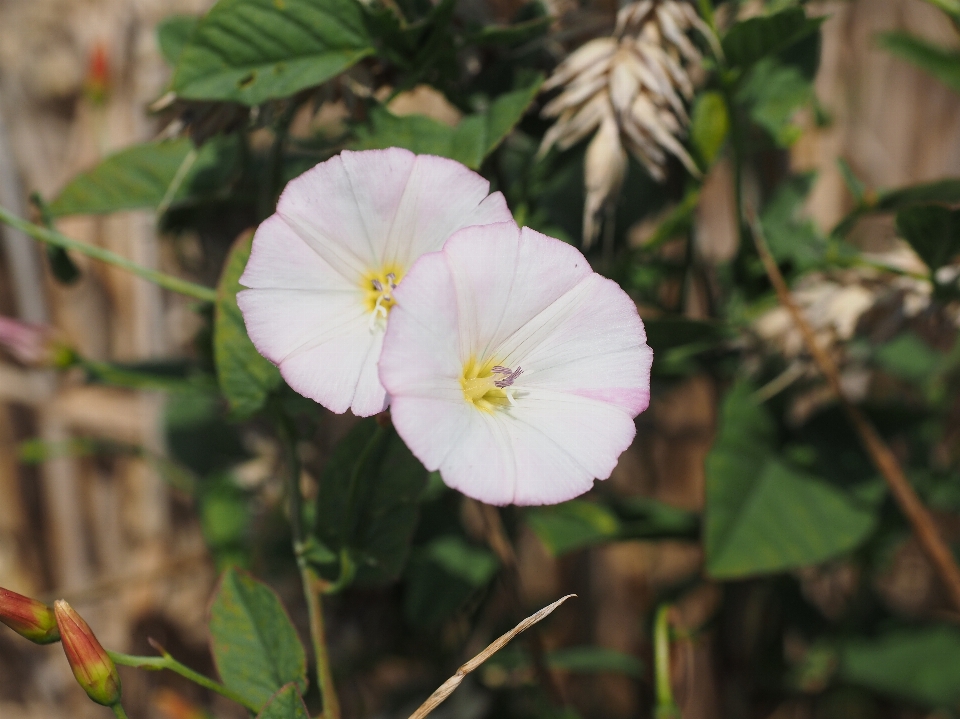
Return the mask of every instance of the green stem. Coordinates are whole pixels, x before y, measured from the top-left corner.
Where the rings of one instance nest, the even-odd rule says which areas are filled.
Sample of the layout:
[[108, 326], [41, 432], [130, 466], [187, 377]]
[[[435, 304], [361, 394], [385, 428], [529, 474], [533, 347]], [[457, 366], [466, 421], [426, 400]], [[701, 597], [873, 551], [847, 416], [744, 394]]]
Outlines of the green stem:
[[295, 433], [290, 420], [276, 407], [277, 429], [284, 449], [294, 550], [298, 565], [308, 610], [312, 646], [316, 661], [316, 677], [323, 704], [322, 719], [340, 719], [340, 706], [334, 683], [326, 642], [322, 602], [322, 583], [319, 577], [309, 565], [304, 555], [306, 540], [303, 530], [302, 500], [299, 483], [301, 464], [296, 450]]
[[125, 711], [120, 703], [118, 702], [111, 707], [117, 719], [128, 719]]
[[163, 288], [207, 302], [214, 302], [217, 296], [216, 290], [154, 270], [144, 267], [108, 250], [74, 240], [54, 230], [41, 227], [20, 218], [4, 208], [0, 206], [0, 221], [23, 232], [37, 241], [67, 250], [73, 250], [93, 258], [124, 269]]
[[259, 712], [260, 707], [253, 704], [232, 690], [184, 665], [168, 654], [157, 657], [134, 656], [108, 650], [108, 654], [115, 664], [154, 671], [170, 670], [199, 685], [223, 696], [243, 706], [254, 713]]
[[680, 714], [673, 695], [670, 667], [670, 631], [669, 614], [672, 607], [665, 603], [657, 611], [654, 628], [654, 660], [656, 703], [655, 716], [659, 719], [679, 719]]

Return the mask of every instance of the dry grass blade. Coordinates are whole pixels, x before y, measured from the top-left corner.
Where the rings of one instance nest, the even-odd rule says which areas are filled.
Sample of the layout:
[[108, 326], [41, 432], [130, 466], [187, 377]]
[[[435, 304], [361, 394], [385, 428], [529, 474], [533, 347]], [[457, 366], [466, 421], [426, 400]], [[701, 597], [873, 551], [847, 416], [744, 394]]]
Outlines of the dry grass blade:
[[456, 673], [445, 682], [411, 715], [409, 719], [422, 719], [428, 715], [438, 706], [450, 696], [468, 674], [480, 667], [483, 663], [507, 644], [517, 635], [541, 621], [549, 615], [568, 599], [577, 595], [571, 594], [563, 597], [520, 622], [517, 626], [494, 641], [481, 652], [459, 668]]

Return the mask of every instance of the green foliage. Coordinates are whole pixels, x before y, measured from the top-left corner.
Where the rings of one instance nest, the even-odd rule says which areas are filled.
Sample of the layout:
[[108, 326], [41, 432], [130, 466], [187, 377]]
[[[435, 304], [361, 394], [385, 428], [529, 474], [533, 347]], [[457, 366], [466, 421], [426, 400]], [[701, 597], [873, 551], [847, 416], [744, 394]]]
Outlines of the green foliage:
[[692, 113], [690, 134], [691, 140], [705, 166], [709, 167], [714, 162], [722, 148], [729, 131], [730, 121], [726, 103], [722, 95], [717, 92], [706, 92], [698, 96], [694, 105]]
[[771, 251], [778, 262], [791, 262], [797, 270], [809, 269], [821, 263], [827, 248], [827, 243], [811, 219], [805, 215], [804, 204], [814, 181], [813, 175], [801, 175], [784, 182], [764, 208], [760, 220]]
[[418, 514], [417, 502], [426, 485], [427, 472], [392, 429], [380, 426], [374, 418], [360, 421], [337, 446], [324, 471], [317, 500], [315, 532], [320, 541], [336, 553], [346, 552], [356, 568], [356, 581], [363, 583], [381, 583], [396, 580], [405, 563]]
[[199, 22], [179, 56], [172, 86], [178, 96], [188, 99], [230, 101], [255, 106], [267, 100], [289, 96], [303, 89], [320, 84], [342, 72], [373, 51], [364, 21], [362, 6], [351, 0], [220, 0]]
[[[211, 608], [211, 647], [218, 671], [225, 685], [236, 692], [254, 706], [263, 706], [288, 683], [301, 692], [307, 687], [305, 653], [296, 631], [276, 594], [269, 588], [244, 572], [230, 568], [225, 572]], [[291, 701], [288, 697], [280, 706], [285, 708]]]
[[529, 510], [526, 514], [527, 522], [550, 553], [556, 556], [587, 546], [598, 544], [616, 537], [620, 530], [620, 522], [615, 514], [598, 503], [574, 500], [562, 504]]
[[132, 146], [108, 157], [95, 167], [74, 177], [49, 206], [52, 216], [111, 213], [122, 210], [147, 208], [154, 209], [162, 205], [175, 206], [217, 194], [236, 172], [237, 144], [228, 140], [207, 143], [197, 151], [189, 139], [185, 139], [151, 142]]
[[960, 252], [960, 210], [952, 210], [936, 205], [922, 205], [901, 210], [896, 217], [897, 228], [902, 237], [907, 240], [918, 254], [933, 272], [949, 262]]
[[779, 146], [788, 147], [799, 139], [802, 130], [791, 121], [799, 109], [811, 103], [814, 97], [812, 85], [796, 66], [782, 64], [770, 57], [755, 63], [742, 83], [737, 99], [748, 106], [752, 120], [769, 132]]
[[162, 54], [167, 63], [176, 68], [177, 62], [199, 21], [198, 17], [187, 15], [174, 15], [164, 19], [157, 27], [157, 39]]
[[291, 683], [285, 686], [275, 695], [269, 701], [258, 715], [257, 719], [310, 719], [309, 713], [304, 703], [296, 684]]
[[612, 649], [594, 646], [579, 646], [556, 650], [547, 654], [547, 663], [551, 668], [578, 673], [594, 673], [607, 672], [623, 674], [637, 679], [641, 678], [643, 670], [643, 663], [637, 658]]
[[858, 492], [844, 491], [821, 480], [787, 461], [776, 450], [775, 426], [767, 412], [755, 403], [749, 386], [742, 382], [729, 392], [723, 403], [718, 436], [706, 462], [707, 492], [705, 543], [707, 571], [716, 578], [730, 578], [780, 571], [819, 563], [854, 549], [869, 535], [876, 525], [876, 504], [880, 496], [871, 485]]
[[792, 7], [771, 15], [751, 18], [735, 24], [722, 39], [722, 45], [727, 61], [732, 67], [746, 68], [764, 58], [783, 51], [801, 40], [817, 32], [825, 18], [808, 19], [803, 8]]
[[943, 48], [927, 41], [904, 32], [888, 32], [880, 35], [878, 39], [880, 45], [892, 53], [929, 73], [955, 91], [960, 92], [960, 52]]
[[887, 694], [892, 694], [930, 707], [955, 708], [960, 701], [960, 631], [951, 626], [938, 626], [922, 629], [889, 631], [874, 639], [851, 639], [841, 645], [839, 656], [840, 661], [838, 673], [843, 680]]
[[237, 239], [230, 252], [218, 286], [218, 296], [215, 308], [213, 347], [219, 385], [230, 406], [233, 416], [237, 418], [248, 417], [262, 408], [271, 392], [281, 384], [280, 373], [274, 365], [260, 355], [247, 335], [242, 315], [237, 304], [236, 295], [242, 288], [239, 281], [250, 255], [253, 236], [249, 233]]
[[482, 111], [465, 116], [455, 128], [424, 116], [416, 115], [397, 117], [381, 106], [371, 113], [370, 125], [357, 128], [357, 139], [353, 146], [356, 149], [377, 149], [395, 146], [404, 147], [418, 153], [433, 154], [454, 159], [474, 169], [479, 168], [483, 161], [503, 140], [524, 114], [538, 92], [544, 79], [538, 75], [520, 88], [497, 97]]

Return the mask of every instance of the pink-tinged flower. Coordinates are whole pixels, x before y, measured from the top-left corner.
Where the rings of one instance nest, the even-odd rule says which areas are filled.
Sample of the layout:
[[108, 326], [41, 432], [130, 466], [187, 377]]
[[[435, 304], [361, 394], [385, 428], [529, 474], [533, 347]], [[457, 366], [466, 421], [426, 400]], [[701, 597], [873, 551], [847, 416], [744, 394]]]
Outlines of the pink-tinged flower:
[[398, 290], [381, 358], [380, 376], [391, 397], [391, 415], [398, 433], [429, 470], [439, 470], [447, 485], [489, 504], [537, 505], [566, 501], [590, 489], [594, 479], [606, 479], [635, 435], [634, 417], [648, 406], [652, 356], [636, 306], [617, 284], [593, 272], [581, 253], [569, 245], [511, 222], [463, 229], [448, 240], [442, 251], [421, 257]]
[[25, 638], [37, 644], [49, 644], [60, 640], [60, 635], [53, 610], [41, 602], [0, 587], [0, 621], [11, 629]]
[[66, 601], [60, 600], [53, 605], [62, 640], [63, 648], [76, 680], [94, 702], [106, 706], [115, 706], [121, 700], [121, 685], [120, 678], [114, 663], [97, 639], [88, 625]]
[[387, 398], [378, 377], [377, 366], [387, 320], [394, 305], [394, 292], [419, 256], [439, 250], [450, 234], [463, 227], [513, 219], [500, 192], [489, 195], [489, 182], [453, 160], [393, 148], [359, 152], [345, 151], [290, 182], [279, 200], [277, 212], [260, 226], [254, 239], [251, 257], [240, 281], [247, 289], [237, 295], [249, 335], [260, 353], [278, 366], [291, 388], [339, 414], [348, 409], [364, 417], [384, 410]]
[[0, 346], [9, 353], [18, 361], [26, 365], [41, 365], [47, 363], [52, 354], [50, 347], [51, 329], [44, 326], [26, 323], [9, 317], [0, 316]]

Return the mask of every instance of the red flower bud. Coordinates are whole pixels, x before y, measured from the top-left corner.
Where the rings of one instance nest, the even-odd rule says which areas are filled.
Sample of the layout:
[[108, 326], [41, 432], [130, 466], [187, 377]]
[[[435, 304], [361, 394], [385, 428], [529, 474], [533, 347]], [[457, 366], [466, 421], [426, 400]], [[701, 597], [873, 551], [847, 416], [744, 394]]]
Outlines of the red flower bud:
[[100, 644], [87, 624], [70, 606], [67, 602], [60, 600], [53, 605], [65, 652], [75, 677], [80, 685], [94, 702], [107, 706], [113, 706], [120, 702], [121, 694], [121, 682], [115, 664]]
[[0, 621], [22, 636], [38, 644], [47, 644], [55, 642], [61, 639], [54, 612], [47, 606], [35, 600], [5, 589], [0, 588]]

